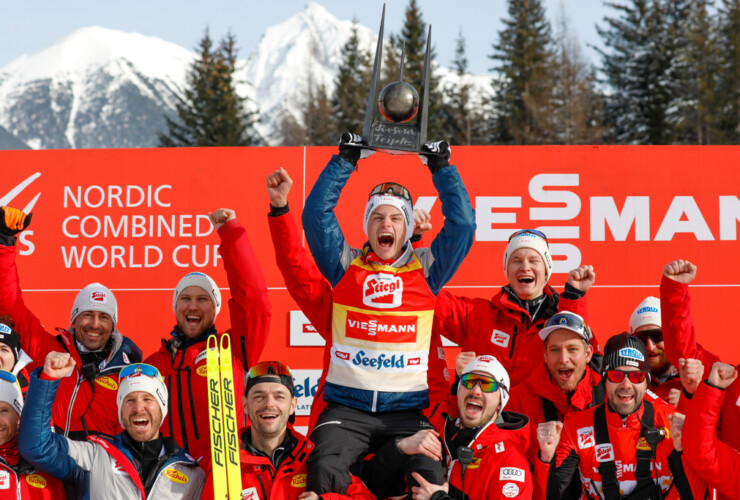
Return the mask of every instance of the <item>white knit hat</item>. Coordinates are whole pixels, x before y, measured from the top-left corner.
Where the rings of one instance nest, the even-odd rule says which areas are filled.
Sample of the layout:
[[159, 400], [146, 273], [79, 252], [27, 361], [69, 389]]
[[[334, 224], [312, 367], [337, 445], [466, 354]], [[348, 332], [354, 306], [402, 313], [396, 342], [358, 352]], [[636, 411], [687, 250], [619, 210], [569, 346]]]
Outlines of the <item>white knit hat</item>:
[[163, 381], [156, 377], [148, 376], [141, 373], [135, 373], [125, 377], [120, 380], [117, 394], [117, 402], [119, 423], [123, 426], [122, 411], [122, 404], [126, 396], [131, 393], [141, 391], [152, 395], [160, 406], [162, 414], [162, 420], [163, 422], [168, 412], [167, 399], [168, 401], [168, 392], [166, 386]]
[[215, 311], [215, 315], [214, 320], [218, 315], [221, 308], [221, 302], [222, 300], [220, 291], [214, 280], [206, 274], [198, 272], [192, 272], [183, 277], [176, 286], [173, 298], [173, 311], [176, 311], [176, 306], [178, 297], [183, 290], [190, 286], [196, 286], [201, 288], [209, 294], [214, 305]]
[[20, 416], [23, 408], [23, 398], [21, 390], [17, 382], [13, 382], [0, 378], [0, 401], [8, 403], [16, 412]]
[[404, 243], [408, 241], [413, 235], [415, 225], [414, 218], [414, 210], [411, 201], [401, 197], [389, 194], [378, 194], [370, 197], [367, 203], [364, 216], [364, 229], [366, 236], [368, 233], [368, 226], [371, 214], [381, 205], [389, 205], [398, 209], [404, 217], [406, 228]]
[[501, 400], [501, 410], [502, 412], [509, 398], [510, 380], [508, 373], [505, 368], [494, 356], [488, 355], [483, 355], [476, 358], [465, 366], [461, 374], [462, 375], [472, 372], [482, 372], [487, 374], [494, 378], [499, 383]]
[[91, 283], [83, 288], [76, 296], [70, 315], [70, 328], [80, 313], [91, 311], [97, 311], [108, 314], [111, 318], [113, 322], [113, 329], [115, 329], [117, 322], [117, 302], [115, 297], [110, 289], [99, 283]]
[[552, 259], [549, 250], [549, 246], [546, 240], [540, 236], [531, 232], [525, 230], [520, 232], [509, 241], [506, 248], [504, 256], [504, 271], [507, 275], [508, 262], [514, 252], [521, 248], [529, 248], [539, 253], [545, 265], [546, 275], [547, 280], [552, 273]]
[[629, 329], [630, 333], [634, 333], [637, 328], [646, 325], [655, 325], [659, 328], [662, 328], [660, 303], [660, 299], [652, 296], [648, 296], [641, 302], [633, 312], [630, 318], [629, 325]]

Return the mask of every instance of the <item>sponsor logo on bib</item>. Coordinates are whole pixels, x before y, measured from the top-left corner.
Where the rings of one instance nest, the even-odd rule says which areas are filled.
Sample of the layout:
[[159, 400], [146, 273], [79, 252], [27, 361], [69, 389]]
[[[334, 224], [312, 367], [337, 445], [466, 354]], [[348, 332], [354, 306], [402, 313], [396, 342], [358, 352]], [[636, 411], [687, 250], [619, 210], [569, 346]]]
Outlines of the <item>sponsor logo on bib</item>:
[[380, 309], [387, 309], [399, 307], [402, 303], [403, 287], [403, 281], [400, 277], [390, 274], [379, 273], [370, 275], [366, 278], [362, 288], [363, 292], [362, 299], [364, 305]]
[[95, 383], [107, 389], [117, 391], [118, 389], [118, 384], [112, 377], [108, 376], [104, 376], [95, 379]]
[[38, 474], [29, 474], [25, 479], [28, 484], [33, 487], [38, 488], [44, 488], [47, 486], [47, 482], [45, 478]]
[[163, 474], [172, 481], [179, 484], [185, 484], [189, 482], [188, 476], [181, 472], [174, 469], [166, 469]]

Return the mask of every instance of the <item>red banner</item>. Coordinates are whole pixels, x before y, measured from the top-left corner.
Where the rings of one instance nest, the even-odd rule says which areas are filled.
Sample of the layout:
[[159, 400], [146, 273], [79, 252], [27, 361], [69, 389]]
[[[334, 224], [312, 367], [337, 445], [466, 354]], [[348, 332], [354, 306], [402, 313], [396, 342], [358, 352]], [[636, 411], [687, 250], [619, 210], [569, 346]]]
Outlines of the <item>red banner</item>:
[[[195, 270], [208, 273], [224, 288], [227, 282], [216, 249], [220, 243], [205, 214], [219, 207], [233, 208], [247, 229], [267, 279], [273, 308], [272, 334], [262, 359], [281, 359], [314, 378], [321, 363], [320, 341], [290, 299], [276, 266], [267, 225], [268, 200], [263, 181], [276, 167], [285, 167], [295, 182], [289, 201], [299, 223], [304, 198], [335, 148], [250, 148], [29, 151], [0, 151], [0, 162], [4, 167], [0, 203], [21, 208], [33, 205], [34, 219], [30, 229], [22, 234], [18, 244], [18, 265], [26, 302], [48, 328], [68, 326], [70, 309], [77, 290], [96, 280], [113, 289], [119, 302], [119, 329], [150, 354], [169, 333], [175, 321], [171, 308], [173, 288], [184, 273]], [[476, 212], [478, 224], [474, 246], [448, 287], [455, 294], [489, 297], [505, 282], [502, 258], [508, 236], [516, 229], [535, 226], [548, 234], [555, 267], [551, 285], [562, 287], [568, 270], [581, 264], [593, 264], [597, 274], [596, 286], [588, 293], [590, 323], [602, 343], [610, 336], [626, 329], [631, 312], [646, 295], [657, 295], [663, 266], [672, 260], [685, 257], [699, 266], [696, 281], [690, 285], [699, 341], [730, 362], [740, 362], [740, 337], [729, 334], [725, 317], [740, 300], [740, 268], [737, 264], [740, 172], [732, 167], [740, 157], [740, 149], [731, 147], [455, 147], [452, 161], [458, 166]], [[363, 244], [362, 215], [369, 190], [380, 182], [392, 180], [408, 186], [417, 205], [430, 209], [435, 233], [442, 225], [441, 208], [428, 171], [416, 157], [377, 154], [361, 162], [341, 196], [337, 214], [347, 240], [355, 247]], [[304, 393], [312, 392], [313, 381], [306, 375]], [[228, 315], [222, 314], [215, 324], [225, 329]]]

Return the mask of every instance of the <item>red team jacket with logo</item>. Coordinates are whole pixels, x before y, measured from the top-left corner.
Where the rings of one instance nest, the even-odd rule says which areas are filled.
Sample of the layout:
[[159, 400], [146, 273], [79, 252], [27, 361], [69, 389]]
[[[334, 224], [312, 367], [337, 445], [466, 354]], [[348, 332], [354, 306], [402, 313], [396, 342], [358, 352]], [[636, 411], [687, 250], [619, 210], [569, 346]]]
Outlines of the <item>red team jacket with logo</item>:
[[[688, 285], [663, 276], [660, 287], [662, 329], [665, 342], [665, 352], [668, 359], [674, 366], [678, 366], [678, 358], [691, 358], [701, 360], [704, 367], [704, 378], [708, 377], [712, 366], [715, 362], [721, 360], [718, 356], [708, 351], [696, 342], [695, 326], [691, 314], [691, 301]], [[719, 440], [740, 451], [740, 383], [737, 379], [727, 390], [728, 394], [723, 403], [720, 415], [718, 436]], [[734, 393], [734, 397], [729, 396]]]
[[[536, 435], [538, 425], [546, 420], [543, 406], [543, 398], [551, 401], [557, 412], [558, 420], [562, 422], [577, 412], [583, 411], [593, 404], [594, 388], [599, 384], [601, 377], [588, 366], [583, 377], [570, 397], [559, 388], [551, 379], [550, 374], [545, 364], [541, 364], [525, 382], [513, 387], [506, 408], [508, 410], [521, 413], [529, 417], [530, 423], [529, 427], [530, 431], [529, 447], [527, 451], [527, 456], [531, 464], [536, 464], [539, 445]], [[600, 405], [604, 400], [594, 403]]]
[[[554, 478], [550, 472], [551, 463], [545, 463], [538, 459], [535, 464], [535, 478], [543, 492], [547, 489], [548, 475], [550, 482], [556, 479], [564, 487], [573, 475], [579, 472], [589, 498], [598, 499], [602, 498], [601, 488], [602, 480], [598, 470], [601, 461], [612, 459], [617, 467], [616, 478], [623, 495], [629, 495], [636, 487], [635, 471], [637, 446], [640, 439], [641, 424], [637, 417], [643, 418], [644, 404], [636, 412], [628, 416], [624, 423], [619, 415], [607, 408], [606, 419], [609, 437], [609, 445], [597, 445], [594, 423], [594, 411], [599, 406], [574, 414], [564, 424], [554, 459], [554, 464], [557, 468]], [[673, 479], [669, 466], [668, 459], [674, 448], [672, 439], [668, 430], [670, 426], [668, 415], [674, 412], [673, 407], [658, 400], [653, 400], [654, 427], [665, 429], [666, 437], [657, 445], [656, 456], [657, 471], [661, 488], [664, 494], [670, 489]], [[651, 471], [655, 479], [655, 471], [651, 463]]]
[[23, 461], [16, 468], [12, 468], [0, 457], [0, 499], [7, 500], [57, 500], [67, 498], [63, 483], [49, 474], [39, 471]]
[[[301, 493], [305, 492], [307, 472], [306, 461], [314, 445], [306, 438], [288, 425], [288, 431], [299, 441], [294, 449], [290, 451], [290, 455], [276, 469], [268, 458], [252, 454], [242, 446], [240, 450], [240, 460], [242, 476], [242, 500], [296, 500]], [[376, 500], [358, 477], [352, 476], [352, 482], [349, 487], [346, 496], [335, 493], [325, 493], [320, 496], [326, 500], [342, 500], [351, 498], [362, 500]], [[203, 492], [202, 500], [213, 500], [213, 484], [212, 477], [209, 473]]]
[[[524, 381], [543, 360], [544, 345], [538, 334], [550, 316], [561, 310], [568, 310], [586, 318], [586, 297], [575, 300], [564, 299], [558, 296], [552, 287], [548, 286], [544, 289], [547, 297], [543, 306], [550, 308], [533, 323], [529, 312], [510, 300], [507, 290], [503, 289], [491, 299], [459, 297], [443, 290], [438, 294], [435, 314], [440, 318], [441, 322], [435, 325], [436, 332], [460, 345], [463, 351], [473, 351], [478, 355], [494, 355], [506, 369], [511, 381], [512, 387]], [[595, 337], [592, 341], [595, 352], [600, 352]]]
[[[237, 399], [236, 409], [237, 421], [240, 427], [246, 423], [240, 397], [244, 392], [244, 371], [257, 362], [266, 344], [271, 318], [271, 306], [268, 298], [266, 283], [244, 228], [238, 220], [231, 220], [223, 225], [218, 231], [221, 238], [219, 249], [227, 275], [231, 296], [228, 309], [232, 326], [227, 332], [218, 334], [219, 342], [222, 335], [230, 335], [231, 339], [234, 388]], [[203, 457], [199, 462], [202, 468], [208, 472], [211, 463], [209, 421], [207, 400], [206, 339], [178, 351], [171, 348], [163, 338], [161, 349], [147, 358], [146, 362], [157, 367], [164, 378], [168, 388], [170, 401], [168, 414], [160, 430], [166, 436], [170, 436], [196, 459]]]
[[[269, 224], [278, 265], [291, 295], [304, 312], [311, 323], [327, 342], [324, 352], [324, 369], [321, 379], [321, 383], [314, 397], [309, 428], [312, 428], [325, 405], [323, 398], [323, 387], [332, 353], [333, 292], [331, 287], [310, 258], [301, 243], [301, 238], [293, 218], [289, 213], [275, 217], [268, 217]], [[429, 356], [429, 367], [427, 374], [431, 405], [425, 413], [436, 427], [442, 429], [441, 407], [446, 408], [449, 384], [446, 363], [439, 336], [432, 334]]]
[[[474, 460], [466, 467], [464, 479], [466, 499], [475, 500], [487, 500], [512, 498], [531, 499], [533, 494], [533, 479], [525, 453], [529, 442], [529, 423], [525, 416], [506, 411], [504, 414], [516, 415], [516, 424], [503, 424], [501, 429], [492, 421], [481, 430], [467, 446], [474, 450]], [[462, 487], [461, 468], [459, 460], [450, 460], [450, 437], [456, 426], [452, 420], [448, 420], [445, 431], [445, 444], [450, 491], [460, 492]]]

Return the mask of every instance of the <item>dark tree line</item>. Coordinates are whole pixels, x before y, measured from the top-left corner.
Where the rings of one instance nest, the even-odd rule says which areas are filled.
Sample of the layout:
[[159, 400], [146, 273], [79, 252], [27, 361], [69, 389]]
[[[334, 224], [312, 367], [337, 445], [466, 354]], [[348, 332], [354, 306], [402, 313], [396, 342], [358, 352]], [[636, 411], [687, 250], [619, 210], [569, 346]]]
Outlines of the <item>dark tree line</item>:
[[[469, 73], [463, 33], [458, 36], [452, 74], [441, 85], [438, 66], [432, 63], [428, 138], [445, 139], [454, 144], [736, 144], [740, 139], [740, 0], [615, 0], [607, 4], [611, 11], [597, 28], [603, 41], [598, 68], [587, 63], [562, 14], [553, 29], [541, 0], [507, 0], [508, 10], [501, 29], [492, 42], [490, 88], [482, 89]], [[207, 34], [200, 46], [201, 58], [194, 64], [185, 97], [178, 107], [178, 120], [168, 119], [169, 134], [160, 136], [161, 145], [254, 145], [254, 114], [245, 113], [243, 103], [233, 91], [235, 52], [233, 36], [227, 36], [215, 50]], [[341, 52], [342, 59], [334, 82], [309, 82], [300, 116], [286, 116], [282, 124], [283, 145], [334, 145], [342, 131], [362, 132], [374, 55], [361, 48], [356, 26]], [[401, 33], [391, 33], [384, 44], [383, 85], [397, 79], [401, 50], [405, 47], [404, 80], [419, 88], [423, 73], [427, 31], [418, 0], [409, 0]]]

